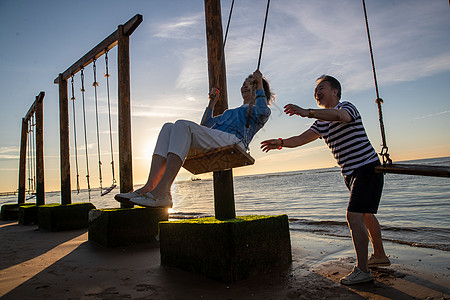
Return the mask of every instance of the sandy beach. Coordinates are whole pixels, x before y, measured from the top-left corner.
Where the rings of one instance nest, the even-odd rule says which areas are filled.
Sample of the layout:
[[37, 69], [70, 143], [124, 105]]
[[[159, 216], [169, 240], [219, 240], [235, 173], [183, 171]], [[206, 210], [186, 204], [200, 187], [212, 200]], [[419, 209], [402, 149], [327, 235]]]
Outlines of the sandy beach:
[[231, 284], [226, 284], [211, 280], [176, 269], [161, 266], [158, 245], [145, 244], [107, 249], [88, 241], [88, 234], [86, 230], [80, 230], [61, 232], [49, 232], [38, 229], [36, 225], [22, 226], [14, 222], [0, 221], [0, 299], [186, 299], [340, 299], [450, 299], [450, 256], [448, 252], [400, 245], [387, 242], [385, 246], [393, 264], [389, 267], [372, 270], [375, 278], [373, 282], [350, 287], [343, 286], [338, 283], [339, 279], [350, 271], [354, 262], [354, 254], [350, 239], [331, 237], [322, 237], [302, 232], [291, 231], [291, 236], [293, 260], [292, 264]]

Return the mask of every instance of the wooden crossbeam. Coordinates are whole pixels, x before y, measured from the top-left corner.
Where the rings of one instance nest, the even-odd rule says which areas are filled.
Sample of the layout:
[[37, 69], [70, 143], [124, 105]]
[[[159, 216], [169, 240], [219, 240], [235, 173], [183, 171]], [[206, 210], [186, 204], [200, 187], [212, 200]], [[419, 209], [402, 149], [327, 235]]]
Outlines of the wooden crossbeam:
[[187, 157], [183, 165], [184, 168], [195, 175], [209, 172], [222, 171], [243, 166], [253, 165], [256, 160], [252, 157], [238, 145], [232, 145], [214, 149], [208, 152]]
[[375, 168], [375, 171], [379, 173], [392, 173], [396, 174], [417, 175], [423, 176], [446, 177], [450, 177], [450, 166], [432, 166], [428, 165], [406, 164], [387, 164], [385, 165], [379, 166]]
[[34, 113], [36, 110], [37, 103], [42, 102], [45, 95], [45, 92], [41, 91], [37, 97], [36, 98], [36, 99], [31, 106], [28, 111], [24, 118], [26, 122], [27, 121], [28, 121]]
[[[62, 78], [66, 80], [78, 72], [83, 68], [93, 62], [94, 59], [97, 59], [103, 55], [107, 51], [108, 51], [117, 45], [119, 37], [119, 32], [116, 30], [96, 46], [92, 49], [76, 62], [65, 71], [62, 74]], [[124, 34], [129, 37], [133, 32], [140, 24], [143, 20], [142, 15], [137, 14], [122, 26], [124, 26]], [[54, 81], [55, 85], [59, 83], [59, 75]]]

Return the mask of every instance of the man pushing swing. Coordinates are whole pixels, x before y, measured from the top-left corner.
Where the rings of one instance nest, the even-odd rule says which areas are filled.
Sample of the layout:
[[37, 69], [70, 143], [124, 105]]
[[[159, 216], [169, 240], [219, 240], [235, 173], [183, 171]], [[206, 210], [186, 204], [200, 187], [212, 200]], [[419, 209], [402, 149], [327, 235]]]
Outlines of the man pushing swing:
[[[274, 149], [291, 148], [302, 146], [319, 138], [323, 138], [340, 166], [347, 186], [350, 192], [350, 197], [346, 215], [352, 238], [357, 258], [357, 265], [350, 274], [340, 280], [341, 284], [348, 285], [371, 281], [373, 278], [368, 267], [389, 266], [390, 262], [384, 251], [381, 236], [380, 226], [375, 215], [377, 211], [383, 188], [384, 177], [382, 173], [375, 173], [374, 168], [380, 165], [379, 159], [366, 134], [360, 114], [354, 105], [346, 101], [340, 102], [341, 94], [341, 86], [338, 80], [328, 75], [323, 75], [317, 79], [314, 96], [320, 109], [306, 109], [290, 103], [284, 107], [284, 112], [290, 116], [297, 115], [301, 117], [305, 117], [317, 119], [310, 128], [301, 134], [287, 139], [278, 138], [263, 141], [261, 147], [262, 151], [267, 152]], [[368, 243], [369, 237], [372, 244], [374, 252], [368, 260]]]

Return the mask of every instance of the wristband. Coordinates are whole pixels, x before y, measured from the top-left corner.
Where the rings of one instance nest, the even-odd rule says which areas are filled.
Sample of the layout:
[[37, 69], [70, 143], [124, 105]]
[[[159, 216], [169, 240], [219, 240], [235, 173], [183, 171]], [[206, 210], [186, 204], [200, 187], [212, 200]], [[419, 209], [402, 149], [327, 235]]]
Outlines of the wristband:
[[313, 118], [315, 114], [315, 111], [311, 109], [308, 109], [309, 114], [308, 112], [308, 118]]
[[283, 148], [284, 144], [284, 140], [281, 138], [279, 138], [277, 139], [281, 141], [281, 145], [276, 149], [281, 150]]

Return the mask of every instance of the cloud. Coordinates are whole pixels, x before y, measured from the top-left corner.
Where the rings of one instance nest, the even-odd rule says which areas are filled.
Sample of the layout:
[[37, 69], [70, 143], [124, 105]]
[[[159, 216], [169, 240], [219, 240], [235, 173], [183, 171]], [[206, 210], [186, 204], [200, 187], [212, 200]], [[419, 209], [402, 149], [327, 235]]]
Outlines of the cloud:
[[416, 120], [430, 118], [446, 114], [449, 114], [450, 112], [450, 110], [445, 110], [447, 111], [444, 111], [432, 114], [427, 115], [414, 118], [414, 120]]
[[389, 66], [380, 70], [381, 78], [382, 78], [381, 82], [385, 84], [392, 84], [396, 82], [409, 81], [413, 81], [425, 77], [433, 75], [445, 71], [450, 70], [450, 52], [436, 56], [430, 57], [413, 59], [395, 64]]
[[133, 117], [144, 117], [161, 118], [165, 119], [170, 118], [176, 116], [175, 114], [166, 111], [162, 111], [148, 110], [149, 111], [141, 110], [137, 110], [139, 111], [134, 110], [132, 114]]
[[198, 100], [191, 98], [187, 98], [182, 95], [171, 95], [170, 99], [162, 98], [157, 102], [162, 103], [174, 103], [170, 106], [166, 105], [158, 105], [134, 104], [132, 110], [132, 117], [147, 117], [167, 119], [171, 119], [182, 115], [187, 112], [203, 112], [204, 108], [204, 104], [200, 108], [195, 105], [191, 106], [181, 105], [177, 105], [177, 103], [183, 103], [185, 104], [187, 100], [194, 103]]
[[2, 146], [4, 147], [0, 147], [0, 154], [3, 154], [11, 152], [17, 152], [19, 151], [19, 147], [15, 146]]
[[13, 146], [2, 146], [4, 147], [0, 147], [0, 159], [19, 159], [19, 147]]
[[[156, 32], [154, 35], [155, 37], [167, 39], [183, 39], [181, 40], [192, 39], [195, 35], [195, 33], [200, 33], [199, 24], [203, 23], [204, 17], [203, 12], [194, 15], [168, 20], [166, 23], [160, 24], [156, 27]], [[204, 35], [203, 31], [200, 32]]]
[[[323, 73], [332, 74], [340, 78], [348, 91], [359, 91], [373, 88], [373, 77], [363, 12], [361, 3], [350, 1], [329, 2], [325, 1], [304, 3], [300, 1], [273, 3], [270, 11], [262, 62], [263, 70], [272, 77], [280, 78], [278, 88], [284, 91], [292, 89], [304, 88], [307, 82]], [[407, 2], [391, 3], [386, 1], [368, 6], [368, 14], [374, 52], [376, 68], [380, 84], [388, 85], [400, 82], [416, 80], [450, 70], [450, 54], [448, 50], [447, 26], [448, 13], [442, 10], [442, 6], [439, 1], [429, 2]], [[248, 61], [256, 61], [259, 47], [260, 32], [254, 29], [262, 27], [262, 22], [249, 24], [242, 21], [230, 29], [230, 41], [227, 47], [227, 64], [229, 72], [238, 71]]]
[[7, 154], [0, 154], [0, 159], [19, 159], [19, 155]]
[[205, 85], [208, 81], [207, 73], [206, 46], [200, 47], [194, 47], [186, 50], [182, 53], [183, 57], [182, 63], [181, 70], [176, 80], [176, 88], [184, 91], [189, 94], [195, 94], [196, 92], [205, 91]]

